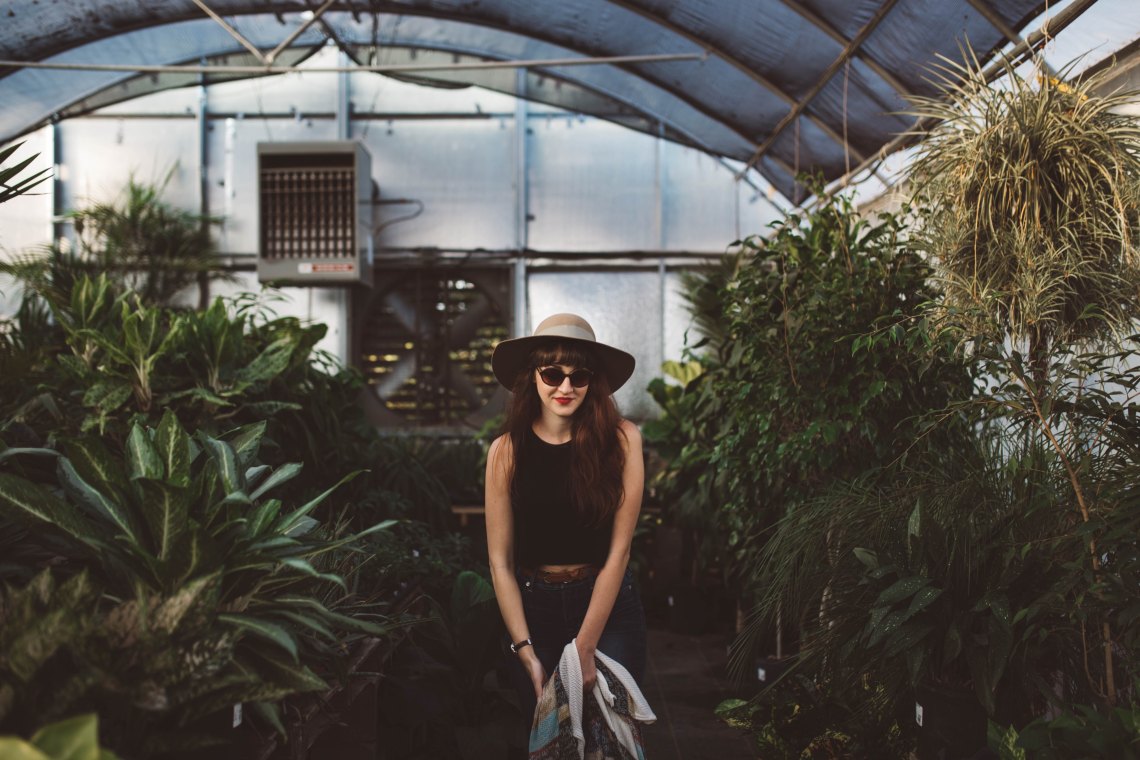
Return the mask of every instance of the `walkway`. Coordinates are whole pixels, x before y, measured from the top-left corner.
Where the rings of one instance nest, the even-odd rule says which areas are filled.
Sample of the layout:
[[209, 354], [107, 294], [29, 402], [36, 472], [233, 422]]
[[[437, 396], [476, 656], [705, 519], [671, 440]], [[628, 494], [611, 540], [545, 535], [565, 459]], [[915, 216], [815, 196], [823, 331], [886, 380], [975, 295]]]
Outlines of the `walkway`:
[[730, 636], [723, 634], [686, 635], [652, 627], [649, 631], [647, 672], [643, 690], [659, 721], [646, 728], [644, 734], [647, 760], [752, 760], [758, 756], [745, 732], [730, 727], [715, 716], [714, 709], [723, 699], [742, 695], [740, 691], [731, 690], [724, 674]]

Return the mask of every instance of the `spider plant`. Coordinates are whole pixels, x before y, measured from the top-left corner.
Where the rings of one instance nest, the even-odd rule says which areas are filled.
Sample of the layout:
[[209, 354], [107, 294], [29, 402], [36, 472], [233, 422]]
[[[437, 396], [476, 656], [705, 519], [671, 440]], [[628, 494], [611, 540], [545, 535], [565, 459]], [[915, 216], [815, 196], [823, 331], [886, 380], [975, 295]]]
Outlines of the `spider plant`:
[[918, 240], [932, 257], [944, 288], [941, 315], [964, 329], [967, 337], [1009, 338], [1036, 361], [1038, 378], [1043, 374], [1050, 346], [1059, 343], [1094, 341], [1114, 335], [1134, 317], [1140, 277], [1137, 225], [1140, 220], [1140, 121], [1119, 111], [1136, 93], [1097, 94], [1105, 75], [1068, 80], [1072, 63], [1055, 76], [1024, 77], [1007, 59], [1002, 61], [1004, 77], [992, 84], [977, 59], [967, 54], [961, 63], [946, 60], [935, 74], [940, 93], [913, 99], [914, 115], [938, 122], [921, 143], [911, 170], [916, 201], [926, 208]]

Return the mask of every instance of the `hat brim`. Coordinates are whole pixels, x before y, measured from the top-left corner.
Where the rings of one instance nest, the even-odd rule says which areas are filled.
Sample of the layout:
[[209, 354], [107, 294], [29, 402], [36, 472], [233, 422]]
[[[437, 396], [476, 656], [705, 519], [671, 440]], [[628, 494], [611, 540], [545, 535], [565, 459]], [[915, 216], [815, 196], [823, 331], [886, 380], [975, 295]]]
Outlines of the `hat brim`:
[[600, 363], [601, 367], [590, 367], [596, 372], [603, 372], [613, 393], [627, 382], [634, 372], [636, 361], [632, 355], [620, 349], [595, 341], [552, 335], [541, 335], [516, 338], [500, 342], [494, 350], [492, 357], [492, 369], [499, 383], [509, 390], [513, 389], [519, 373], [528, 369], [527, 364], [531, 352], [545, 344], [557, 343], [579, 346], [595, 355]]

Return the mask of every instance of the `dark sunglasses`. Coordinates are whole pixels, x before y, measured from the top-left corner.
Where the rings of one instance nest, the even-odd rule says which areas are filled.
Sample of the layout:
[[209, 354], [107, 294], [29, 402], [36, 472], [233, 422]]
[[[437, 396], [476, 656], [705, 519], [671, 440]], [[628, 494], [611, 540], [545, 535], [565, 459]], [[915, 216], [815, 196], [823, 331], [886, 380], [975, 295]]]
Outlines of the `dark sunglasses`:
[[556, 366], [552, 366], [539, 369], [539, 375], [542, 381], [547, 385], [553, 387], [559, 387], [565, 378], [569, 377], [571, 384], [574, 388], [581, 388], [587, 386], [590, 382], [593, 373], [589, 369], [581, 368], [567, 374], [560, 368]]

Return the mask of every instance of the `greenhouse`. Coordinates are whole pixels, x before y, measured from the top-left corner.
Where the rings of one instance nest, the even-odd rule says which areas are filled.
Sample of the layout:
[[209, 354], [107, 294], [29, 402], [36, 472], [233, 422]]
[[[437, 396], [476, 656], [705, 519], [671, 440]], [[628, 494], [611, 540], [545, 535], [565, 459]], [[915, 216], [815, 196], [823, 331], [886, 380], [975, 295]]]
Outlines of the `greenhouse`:
[[0, 5], [0, 759], [311, 760], [833, 758], [921, 760], [1140, 757], [1140, 557], [1140, 328], [1140, 16], [1134, 0], [269, 0], [8, 0]]

